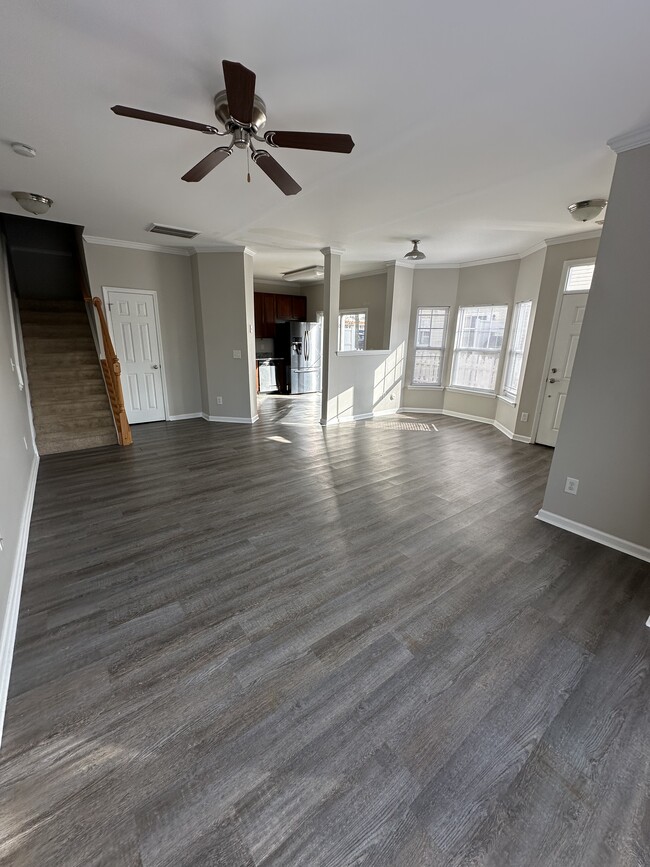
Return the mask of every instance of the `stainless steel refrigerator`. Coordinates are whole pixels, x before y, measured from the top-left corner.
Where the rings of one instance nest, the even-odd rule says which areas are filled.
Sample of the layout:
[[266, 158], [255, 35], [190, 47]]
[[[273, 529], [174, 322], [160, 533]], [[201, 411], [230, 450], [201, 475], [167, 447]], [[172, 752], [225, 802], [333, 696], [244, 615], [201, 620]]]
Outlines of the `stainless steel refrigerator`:
[[322, 332], [320, 324], [316, 322], [287, 322], [284, 331], [285, 339], [288, 343], [285, 349], [289, 369], [289, 391], [293, 394], [316, 392], [321, 390]]

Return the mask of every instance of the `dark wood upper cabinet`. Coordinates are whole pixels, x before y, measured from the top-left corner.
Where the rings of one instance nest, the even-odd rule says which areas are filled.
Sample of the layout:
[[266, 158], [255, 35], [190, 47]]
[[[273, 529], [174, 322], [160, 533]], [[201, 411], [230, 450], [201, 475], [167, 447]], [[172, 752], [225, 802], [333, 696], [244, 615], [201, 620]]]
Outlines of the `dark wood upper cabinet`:
[[307, 309], [307, 300], [305, 296], [298, 296], [270, 293], [255, 292], [254, 297], [255, 333], [256, 338], [271, 338], [275, 336], [275, 324], [279, 322], [294, 320], [299, 321], [306, 321]]
[[292, 300], [292, 319], [299, 321], [306, 321], [307, 317], [307, 300], [305, 296], [291, 296]]
[[276, 307], [275, 311], [276, 315], [276, 321], [285, 321], [293, 319], [293, 296], [287, 295], [281, 295], [279, 294], [275, 296], [276, 303]]

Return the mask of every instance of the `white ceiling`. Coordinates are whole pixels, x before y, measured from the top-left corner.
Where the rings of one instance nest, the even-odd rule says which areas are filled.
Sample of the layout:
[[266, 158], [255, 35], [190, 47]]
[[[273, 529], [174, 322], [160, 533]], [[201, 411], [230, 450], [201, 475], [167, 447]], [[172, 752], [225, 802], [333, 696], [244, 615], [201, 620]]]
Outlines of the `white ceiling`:
[[[9, 192], [24, 189], [54, 198], [50, 219], [83, 224], [89, 236], [207, 248], [244, 243], [256, 251], [255, 274], [267, 277], [320, 261], [319, 248], [328, 245], [344, 247], [344, 273], [367, 270], [407, 252], [410, 237], [420, 238], [429, 264], [468, 262], [522, 252], [543, 239], [585, 230], [571, 219], [565, 207], [574, 200], [608, 196], [614, 162], [606, 139], [649, 123], [650, 5], [644, 0], [548, 0], [543, 4], [509, 0], [464, 0], [444, 4], [423, 0], [237, 0], [111, 0], [102, 4], [85, 0], [8, 0], [3, 6], [0, 34], [0, 211], [22, 213]], [[115, 102], [213, 124], [212, 95], [223, 86], [221, 59], [240, 61], [257, 72], [257, 90], [267, 103], [270, 129], [297, 129], [351, 133], [357, 145], [350, 155], [278, 150], [273, 153], [304, 188], [296, 197], [286, 197], [253, 165], [251, 185], [246, 183], [246, 155], [238, 151], [197, 185], [180, 181], [181, 175], [221, 141], [198, 133], [114, 116], [109, 109]], [[153, 220], [202, 231], [193, 242], [176, 242], [143, 231]], [[37, 148], [37, 159], [20, 158], [8, 146], [16, 140]]]

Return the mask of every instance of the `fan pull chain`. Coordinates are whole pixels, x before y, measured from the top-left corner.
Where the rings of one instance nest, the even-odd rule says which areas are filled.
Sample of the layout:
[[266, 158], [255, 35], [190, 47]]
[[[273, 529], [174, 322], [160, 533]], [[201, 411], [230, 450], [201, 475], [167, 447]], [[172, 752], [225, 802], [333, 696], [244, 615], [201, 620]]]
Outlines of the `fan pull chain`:
[[251, 182], [250, 169], [250, 151], [251, 150], [247, 149], [247, 182], [249, 183]]

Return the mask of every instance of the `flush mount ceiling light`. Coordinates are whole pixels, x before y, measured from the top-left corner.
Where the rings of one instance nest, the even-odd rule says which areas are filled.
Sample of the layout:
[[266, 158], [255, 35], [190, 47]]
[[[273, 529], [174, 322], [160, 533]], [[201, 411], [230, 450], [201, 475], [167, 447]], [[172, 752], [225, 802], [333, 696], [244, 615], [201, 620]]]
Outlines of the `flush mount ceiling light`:
[[419, 239], [417, 240], [410, 240], [413, 245], [413, 249], [408, 252], [403, 258], [414, 261], [417, 260], [421, 260], [426, 258], [425, 254], [418, 249]]
[[323, 266], [310, 266], [308, 267], [287, 272], [282, 275], [284, 280], [291, 282], [296, 281], [300, 281], [308, 279], [318, 279], [324, 277], [324, 270]]
[[14, 152], [20, 155], [27, 157], [36, 157], [36, 150], [33, 148], [23, 143], [17, 142], [13, 142], [11, 146]]
[[47, 197], [36, 194], [23, 191], [12, 192], [12, 195], [22, 208], [35, 215], [41, 215], [47, 212], [53, 203], [53, 200]]
[[607, 200], [598, 198], [587, 200], [579, 201], [568, 206], [568, 209], [573, 219], [579, 222], [586, 222], [594, 219], [599, 216], [607, 204]]

